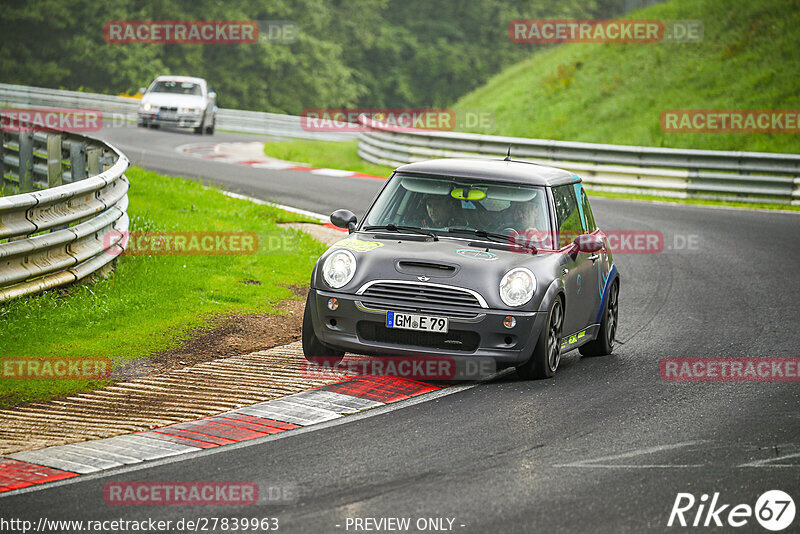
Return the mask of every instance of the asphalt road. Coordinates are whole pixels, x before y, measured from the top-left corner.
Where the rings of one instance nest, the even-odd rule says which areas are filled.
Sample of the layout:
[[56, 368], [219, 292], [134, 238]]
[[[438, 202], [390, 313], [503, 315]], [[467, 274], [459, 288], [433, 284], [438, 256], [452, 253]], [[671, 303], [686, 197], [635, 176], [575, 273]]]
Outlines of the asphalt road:
[[[577, 352], [567, 354], [554, 380], [524, 382], [506, 378], [396, 410], [261, 442], [135, 471], [82, 479], [74, 483], [0, 499], [6, 517], [79, 519], [237, 517], [279, 517], [281, 532], [347, 532], [347, 518], [381, 517], [451, 518], [456, 532], [629, 532], [664, 531], [678, 492], [719, 494], [719, 504], [733, 505], [753, 505], [764, 490], [781, 489], [800, 501], [800, 382], [666, 382], [659, 377], [659, 360], [670, 356], [796, 356], [800, 341], [797, 316], [800, 297], [800, 215], [664, 205], [597, 199], [592, 203], [598, 223], [606, 229], [660, 230], [665, 236], [665, 250], [658, 254], [630, 254], [615, 257], [622, 276], [620, 341], [612, 357], [580, 358]], [[370, 199], [381, 182], [259, 170], [180, 157], [170, 149], [199, 138], [184, 133], [127, 130], [107, 134], [135, 163], [161, 171], [204, 178], [253, 195], [323, 213], [340, 206], [359, 207]], [[300, 498], [290, 505], [256, 505], [244, 507], [119, 507], [104, 504], [103, 485], [113, 480], [242, 480], [295, 486]], [[767, 532], [751, 517], [745, 527], [724, 531]], [[255, 137], [218, 134], [213, 138], [223, 140]], [[798, 518], [789, 530], [800, 531]], [[686, 517], [693, 521], [697, 506]]]
[[281, 171], [258, 169], [189, 156], [175, 150], [180, 146], [197, 143], [272, 141], [278, 138], [264, 136], [223, 132], [217, 132], [212, 136], [193, 134], [191, 130], [166, 129], [148, 130], [137, 128], [131, 123], [129, 127], [105, 128], [97, 136], [119, 148], [135, 165], [166, 174], [190, 178], [217, 185], [231, 191], [319, 213], [328, 214], [339, 208], [351, 206], [353, 211], [360, 217], [382, 185], [382, 181], [371, 179], [343, 178], [315, 175], [294, 171]]

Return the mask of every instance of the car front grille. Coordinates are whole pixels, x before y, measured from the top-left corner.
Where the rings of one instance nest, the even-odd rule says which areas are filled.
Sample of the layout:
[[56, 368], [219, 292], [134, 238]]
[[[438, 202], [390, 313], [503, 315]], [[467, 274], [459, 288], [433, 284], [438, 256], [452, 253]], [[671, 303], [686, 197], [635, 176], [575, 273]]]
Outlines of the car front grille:
[[478, 296], [463, 289], [450, 286], [411, 282], [391, 281], [382, 281], [368, 284], [357, 292], [361, 299], [361, 303], [367, 308], [384, 311], [399, 311], [443, 316], [466, 319], [475, 319], [483, 310], [484, 306]]
[[392, 328], [388, 328], [382, 323], [370, 321], [359, 321], [357, 325], [357, 334], [363, 341], [389, 344], [407, 347], [416, 347], [454, 351], [473, 352], [480, 346], [480, 336], [476, 332], [456, 330], [451, 330], [447, 334]]
[[382, 281], [366, 285], [357, 293], [366, 298], [398, 302], [418, 306], [446, 306], [475, 309], [479, 310], [484, 307], [476, 295], [463, 289], [450, 286], [411, 282], [387, 281]]

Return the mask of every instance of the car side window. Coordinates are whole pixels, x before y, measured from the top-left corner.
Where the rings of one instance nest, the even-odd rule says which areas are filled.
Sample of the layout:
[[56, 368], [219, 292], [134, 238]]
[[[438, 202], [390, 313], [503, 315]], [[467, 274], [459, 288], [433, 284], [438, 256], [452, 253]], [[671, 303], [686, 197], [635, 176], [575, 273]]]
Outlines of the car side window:
[[580, 193], [582, 210], [584, 215], [585, 221], [585, 231], [590, 232], [596, 231], [597, 227], [589, 201], [586, 193], [584, 188], [580, 186]]
[[582, 234], [584, 230], [579, 208], [577, 200], [575, 196], [574, 189], [570, 183], [552, 188], [558, 227], [558, 239], [559, 247], [562, 248], [572, 242], [576, 236]]

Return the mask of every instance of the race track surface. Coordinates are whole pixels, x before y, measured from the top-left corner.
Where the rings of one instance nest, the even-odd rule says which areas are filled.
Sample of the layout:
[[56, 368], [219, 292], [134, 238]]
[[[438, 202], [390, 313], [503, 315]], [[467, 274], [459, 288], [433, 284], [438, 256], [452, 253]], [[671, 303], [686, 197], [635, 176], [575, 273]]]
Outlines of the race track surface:
[[[440, 517], [453, 518], [456, 532], [625, 532], [666, 531], [669, 514], [678, 492], [720, 494], [719, 503], [752, 505], [764, 490], [779, 489], [800, 498], [800, 382], [666, 382], [659, 375], [661, 358], [692, 356], [796, 356], [800, 341], [797, 316], [800, 299], [800, 215], [598, 199], [592, 201], [599, 226], [609, 230], [658, 230], [664, 234], [664, 251], [656, 254], [626, 254], [615, 257], [621, 276], [619, 344], [609, 357], [583, 358], [575, 351], [566, 355], [554, 380], [524, 382], [508, 377], [400, 409], [284, 437], [124, 473], [119, 473], [0, 498], [7, 516], [36, 520], [40, 517], [72, 519], [239, 517], [279, 517], [281, 532], [346, 532], [347, 517]], [[381, 181], [317, 176], [299, 172], [263, 170], [201, 160], [175, 153], [175, 146], [211, 139], [184, 133], [127, 128], [103, 132], [103, 137], [126, 153], [134, 163], [160, 172], [195, 177], [253, 196], [321, 213], [345, 206], [360, 214], [381, 185]], [[296, 486], [300, 498], [294, 504], [237, 507], [107, 506], [103, 499], [104, 483], [116, 480], [170, 481], [177, 480], [255, 481]], [[213, 141], [261, 141], [257, 136], [217, 133]], [[743, 531], [764, 531], [752, 517]]]

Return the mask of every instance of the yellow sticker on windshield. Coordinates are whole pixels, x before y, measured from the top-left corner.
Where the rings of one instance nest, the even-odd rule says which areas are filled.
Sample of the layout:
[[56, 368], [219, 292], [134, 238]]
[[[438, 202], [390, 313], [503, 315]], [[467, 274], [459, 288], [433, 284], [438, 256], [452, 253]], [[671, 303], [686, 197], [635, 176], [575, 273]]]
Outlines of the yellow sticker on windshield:
[[360, 252], [367, 252], [377, 248], [382, 247], [384, 243], [373, 241], [366, 241], [348, 238], [340, 241], [332, 245], [331, 249], [338, 248], [342, 248], [353, 251]]
[[482, 190], [478, 189], [468, 189], [465, 192], [464, 188], [456, 188], [449, 194], [454, 198], [459, 200], [476, 201], [483, 200], [486, 196], [486, 192]]

